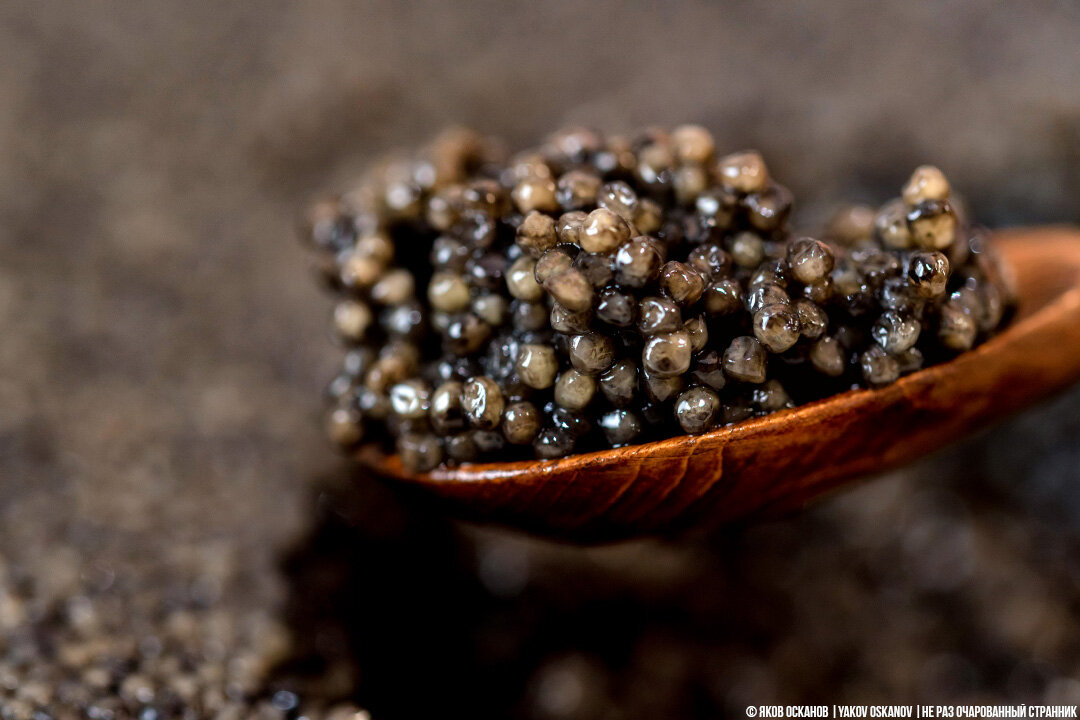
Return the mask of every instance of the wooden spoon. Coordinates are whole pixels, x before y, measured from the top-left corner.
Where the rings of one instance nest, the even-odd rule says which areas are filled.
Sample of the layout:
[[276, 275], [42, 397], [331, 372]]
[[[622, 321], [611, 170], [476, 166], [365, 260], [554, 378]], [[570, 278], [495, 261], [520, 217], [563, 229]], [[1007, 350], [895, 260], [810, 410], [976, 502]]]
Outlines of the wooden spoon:
[[868, 474], [914, 460], [1024, 406], [1062, 390], [1080, 378], [1080, 229], [1051, 227], [1000, 231], [993, 240], [1015, 272], [1019, 308], [1005, 332], [947, 363], [921, 370], [880, 389], [848, 391], [819, 401], [696, 436], [682, 436], [636, 446], [571, 456], [564, 459], [466, 465], [413, 475], [397, 459], [369, 446], [358, 451], [358, 461], [380, 476], [414, 484], [446, 500], [470, 518], [506, 524], [557, 537], [584, 540], [605, 540], [659, 532], [706, 517], [719, 524], [753, 516], [772, 516], [800, 507], [815, 497]]

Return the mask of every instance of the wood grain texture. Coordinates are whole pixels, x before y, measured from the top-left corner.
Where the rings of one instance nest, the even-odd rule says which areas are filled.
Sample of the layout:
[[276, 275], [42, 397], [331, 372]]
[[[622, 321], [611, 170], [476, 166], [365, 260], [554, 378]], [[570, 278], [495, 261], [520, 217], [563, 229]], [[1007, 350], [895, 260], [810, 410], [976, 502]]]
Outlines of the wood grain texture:
[[879, 390], [857, 390], [697, 436], [683, 436], [632, 447], [577, 455], [558, 460], [469, 465], [414, 475], [405, 470], [397, 459], [369, 446], [358, 453], [359, 462], [383, 477], [415, 484], [443, 498], [467, 517], [511, 525], [552, 536], [581, 540], [604, 540], [665, 531], [704, 518], [717, 523], [787, 512], [843, 484], [923, 456], [1029, 404], [1052, 395], [1080, 379], [1080, 231], [1075, 228], [1042, 228], [1000, 231], [994, 239], [1015, 271], [1020, 307], [1010, 327], [1000, 335], [949, 362], [919, 371]]

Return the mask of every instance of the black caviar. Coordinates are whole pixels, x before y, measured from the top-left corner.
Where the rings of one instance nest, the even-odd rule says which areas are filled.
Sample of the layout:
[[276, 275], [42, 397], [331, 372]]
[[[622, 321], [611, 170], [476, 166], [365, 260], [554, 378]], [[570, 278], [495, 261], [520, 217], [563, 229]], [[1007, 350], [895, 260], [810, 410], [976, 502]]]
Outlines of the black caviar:
[[341, 374], [329, 386], [328, 433], [345, 449], [371, 440], [393, 444], [406, 466], [418, 471], [449, 463], [534, 457], [543, 459], [712, 429], [856, 387], [876, 387], [968, 349], [1000, 327], [1013, 302], [1006, 274], [980, 231], [973, 229], [940, 169], [918, 167], [897, 198], [876, 209], [856, 205], [838, 212], [817, 238], [791, 232], [792, 193], [774, 180], [760, 154], [750, 150], [719, 157], [709, 132], [690, 125], [623, 138], [579, 129], [560, 132], [536, 149], [512, 155], [496, 142], [464, 130], [445, 133], [418, 157], [379, 165], [355, 190], [312, 207], [305, 232], [325, 281], [340, 298], [332, 316], [336, 334], [349, 349]]

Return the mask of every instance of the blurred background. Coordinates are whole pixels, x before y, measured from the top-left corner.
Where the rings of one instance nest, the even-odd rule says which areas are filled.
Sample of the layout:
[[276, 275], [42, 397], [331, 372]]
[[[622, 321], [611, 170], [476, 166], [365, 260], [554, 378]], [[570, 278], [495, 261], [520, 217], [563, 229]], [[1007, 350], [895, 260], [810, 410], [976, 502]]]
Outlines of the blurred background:
[[321, 439], [319, 394], [338, 356], [328, 338], [329, 301], [315, 286], [293, 233], [296, 214], [313, 196], [342, 189], [380, 152], [423, 142], [449, 123], [467, 124], [521, 147], [568, 123], [615, 131], [696, 121], [714, 131], [721, 151], [757, 146], [800, 201], [799, 219], [810, 225], [841, 200], [881, 201], [893, 196], [916, 163], [938, 163], [987, 225], [1080, 223], [1080, 6], [1073, 2], [616, 3], [148, 2], [120, 7], [105, 3], [4, 3], [0, 16], [0, 718], [350, 717], [364, 709], [378, 719], [439, 715], [570, 719], [740, 716], [750, 702], [1080, 702], [1080, 389], [910, 468], [883, 477], [787, 520], [730, 532], [581, 549], [459, 523], [358, 475]]

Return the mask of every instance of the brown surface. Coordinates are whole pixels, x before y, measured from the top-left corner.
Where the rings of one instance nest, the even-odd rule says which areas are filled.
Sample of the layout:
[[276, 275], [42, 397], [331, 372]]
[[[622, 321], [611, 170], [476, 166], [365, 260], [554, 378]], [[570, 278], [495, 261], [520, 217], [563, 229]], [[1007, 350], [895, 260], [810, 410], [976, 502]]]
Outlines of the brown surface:
[[[477, 718], [713, 717], [751, 701], [1065, 700], [1080, 678], [1080, 394], [1074, 391], [966, 444], [781, 523], [695, 543], [650, 542], [583, 550], [452, 525], [374, 484], [357, 483], [320, 437], [318, 393], [337, 362], [325, 331], [330, 302], [306, 276], [291, 224], [308, 197], [343, 188], [378, 152], [427, 140], [448, 122], [468, 123], [524, 147], [566, 121], [614, 129], [697, 120], [714, 130], [723, 149], [757, 145], [809, 217], [840, 200], [891, 198], [915, 164], [936, 161], [973, 203], [975, 217], [993, 225], [1080, 222], [1080, 10], [1075, 3], [881, 2], [665, 4], [662, 9], [613, 1], [532, 3], [280, 2], [233, 4], [152, 0], [124, 6], [45, 0], [0, 6], [0, 709], [19, 719], [41, 706], [57, 717], [86, 717], [89, 706], [131, 718], [146, 704], [118, 686], [131, 673], [160, 674], [151, 705], [174, 717], [211, 717], [221, 697], [242, 717], [282, 684], [300, 691], [309, 718], [341, 697], [354, 697], [385, 719], [472, 710]], [[301, 672], [273, 672], [289, 629]]]
[[665, 531], [702, 517], [715, 524], [789, 511], [846, 482], [922, 457], [1017, 409], [1054, 395], [1080, 379], [1080, 231], [1063, 227], [999, 233], [996, 242], [1016, 274], [1019, 311], [1011, 327], [975, 350], [944, 364], [923, 370], [880, 390], [852, 392], [697, 436], [684, 436], [630, 447], [578, 455], [558, 460], [476, 464], [415, 475], [403, 468], [399, 459], [370, 446], [359, 453], [361, 462], [385, 477], [414, 484], [448, 501], [472, 517], [524, 528], [555, 537], [612, 539]]

